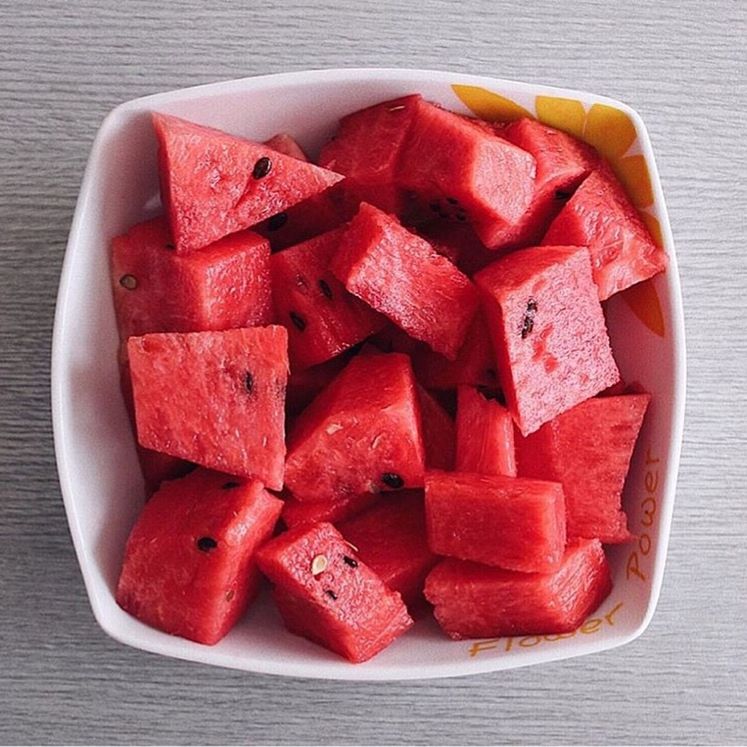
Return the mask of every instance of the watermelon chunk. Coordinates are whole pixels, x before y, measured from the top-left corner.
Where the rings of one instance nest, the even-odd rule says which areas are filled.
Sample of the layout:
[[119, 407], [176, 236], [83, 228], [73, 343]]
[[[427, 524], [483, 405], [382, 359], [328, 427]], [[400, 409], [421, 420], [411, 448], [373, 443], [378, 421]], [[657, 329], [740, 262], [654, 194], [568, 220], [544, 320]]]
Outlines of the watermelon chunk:
[[424, 240], [412, 234], [400, 225], [397, 220], [372, 206], [364, 204], [343, 235], [338, 252], [332, 261], [331, 269], [347, 289], [387, 316], [410, 335], [451, 359], [455, 358], [477, 309], [477, 294], [472, 283], [445, 258], [441, 256]]
[[428, 471], [425, 478], [425, 499], [428, 541], [431, 550], [440, 554], [523, 572], [555, 570], [561, 560], [566, 541], [565, 510], [562, 487], [559, 483], [501, 476], [491, 476], [468, 473]]
[[297, 159], [309, 163], [309, 159], [299, 144], [292, 136], [287, 133], [278, 133], [263, 143], [268, 147], [280, 153]]
[[[577, 187], [600, 160], [593, 149], [569, 135], [532, 119], [523, 118], [507, 124], [501, 131], [501, 136], [532, 155], [536, 162], [536, 175], [532, 199], [527, 209], [513, 226], [493, 224], [493, 231], [488, 226], [481, 234], [485, 244], [495, 250], [503, 250], [539, 243], [550, 222], [561, 209]], [[576, 242], [564, 241], [557, 244], [571, 244]]]
[[477, 313], [467, 332], [464, 342], [457, 354], [456, 359], [452, 361], [428, 349], [418, 349], [411, 352], [416, 377], [426, 388], [438, 390], [453, 389], [461, 385], [483, 386], [494, 389], [498, 383], [497, 367], [489, 330], [483, 314]]
[[341, 180], [342, 176], [275, 151], [270, 147], [168, 115], [153, 113], [153, 122], [158, 141], [162, 200], [167, 210], [177, 253], [203, 248], [226, 235], [249, 227], [296, 204]]
[[319, 160], [320, 166], [345, 175], [344, 189], [360, 201], [370, 203], [389, 213], [400, 214], [404, 208], [404, 198], [397, 182], [400, 151], [406, 138], [413, 115], [423, 99], [418, 95], [411, 95], [375, 105], [355, 112], [341, 119], [337, 136], [322, 148]]
[[424, 451], [415, 381], [408, 357], [395, 353], [390, 354], [357, 356], [297, 419], [289, 435], [285, 477], [286, 485], [297, 499], [303, 501], [328, 501], [348, 495], [409, 487], [423, 487]]
[[360, 559], [338, 531], [329, 522], [313, 525], [301, 525], [278, 536], [265, 545], [258, 554], [259, 567], [275, 586], [274, 597], [288, 631], [318, 643], [355, 663], [369, 660], [408, 629], [413, 623], [399, 594], [387, 588], [378, 576]]
[[456, 442], [456, 433], [454, 421], [437, 400], [426, 390], [421, 386], [417, 384], [417, 392], [420, 409], [425, 455], [425, 464], [427, 468], [450, 470], [454, 466]]
[[534, 431], [544, 423], [618, 381], [619, 373], [612, 354], [603, 313], [592, 277], [589, 253], [584, 247], [541, 247], [516, 251], [498, 260], [474, 277], [481, 291], [498, 361], [499, 377], [509, 410], [524, 436]]
[[257, 477], [268, 487], [279, 490], [283, 487], [284, 433], [284, 401], [288, 367], [286, 330], [278, 325], [218, 332], [178, 333], [159, 333], [129, 338], [128, 348], [136, 412], [138, 440], [142, 446], [185, 459], [197, 464], [232, 474]]
[[334, 230], [273, 255], [271, 261], [273, 296], [278, 320], [288, 329], [290, 362], [294, 370], [324, 362], [368, 337], [386, 324], [386, 319], [347, 291], [344, 286], [328, 269], [329, 263], [337, 251], [343, 234], [341, 230]]
[[609, 167], [596, 170], [583, 182], [550, 226], [542, 241], [546, 245], [571, 244], [588, 247], [592, 258], [592, 269], [600, 301], [634, 284], [651, 277], [667, 268], [667, 256], [655, 243], [637, 211]]
[[488, 475], [503, 475], [513, 477], [517, 475], [513, 421], [510, 414], [502, 404], [494, 391], [463, 386], [458, 389], [458, 402], [456, 424], [456, 454], [455, 469], [459, 472], [470, 472]]
[[270, 286], [270, 249], [267, 241], [253, 232], [244, 231], [217, 241], [197, 254], [176, 255], [167, 221], [160, 217], [132, 227], [126, 234], [116, 237], [112, 243], [112, 280], [116, 315], [121, 339], [153, 332], [181, 332], [218, 330], [267, 324], [272, 320], [272, 304]]
[[483, 242], [487, 242], [496, 227], [516, 224], [529, 206], [533, 195], [536, 166], [534, 158], [525, 151], [451, 112], [421, 101], [416, 107], [405, 145], [398, 161], [398, 178], [403, 187], [416, 193], [439, 216], [461, 222], [471, 222]]
[[648, 393], [589, 399], [554, 419], [526, 438], [518, 437], [517, 444], [520, 475], [562, 482], [565, 495], [568, 533], [569, 537], [598, 538], [605, 543], [623, 542], [631, 538], [627, 525], [627, 518], [621, 507], [621, 496], [634, 448], [650, 399]]
[[289, 529], [304, 523], [311, 524], [326, 522], [336, 524], [351, 518], [372, 505], [379, 499], [379, 495], [371, 492], [366, 492], [341, 497], [331, 501], [317, 502], [299, 501], [291, 497], [285, 500], [283, 511], [281, 517]]
[[248, 481], [200, 468], [182, 479], [164, 483], [145, 506], [128, 539], [123, 566], [115, 596], [121, 607], [145, 623], [168, 633], [206, 644], [215, 644], [233, 627], [257, 592], [259, 577], [255, 563], [256, 550], [271, 534], [282, 509], [282, 502], [265, 491], [257, 480]]
[[422, 491], [413, 491], [406, 494], [381, 499], [379, 503], [361, 514], [338, 525], [338, 529], [346, 540], [355, 546], [359, 558], [379, 576], [389, 588], [400, 593], [411, 614], [423, 606], [423, 589], [426, 576], [437, 561], [437, 557], [429, 548], [426, 538], [425, 517]]
[[549, 573], [520, 573], [453, 559], [442, 560], [429, 574], [425, 587], [426, 598], [435, 606], [434, 614], [440, 626], [452, 639], [481, 638], [520, 635], [541, 635], [570, 632], [578, 628], [587, 616], [597, 609], [612, 590], [611, 572], [599, 540], [576, 540], [568, 545], [559, 569]]

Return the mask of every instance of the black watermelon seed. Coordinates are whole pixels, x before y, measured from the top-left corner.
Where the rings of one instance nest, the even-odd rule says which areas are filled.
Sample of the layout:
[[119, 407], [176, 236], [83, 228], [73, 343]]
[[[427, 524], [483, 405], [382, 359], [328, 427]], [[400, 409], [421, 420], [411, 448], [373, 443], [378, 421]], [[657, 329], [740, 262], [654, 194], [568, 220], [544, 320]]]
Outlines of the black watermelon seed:
[[524, 340], [533, 331], [534, 321], [534, 317], [538, 307], [537, 303], [534, 299], [530, 299], [527, 304], [526, 311], [522, 321], [521, 336]]
[[404, 487], [404, 482], [403, 478], [399, 475], [395, 473], [384, 473], [381, 478], [382, 482], [387, 486], [393, 489], [399, 489]]
[[137, 280], [134, 275], [129, 274], [125, 274], [120, 278], [119, 282], [121, 286], [128, 290], [132, 290], [136, 289], [138, 284]]
[[331, 598], [333, 600], [337, 600], [337, 595], [334, 591], [330, 590], [325, 590], [325, 594]]
[[220, 486], [225, 490], [232, 489], [238, 487], [239, 487], [240, 483], [236, 481], [229, 481]]
[[306, 327], [306, 322], [304, 318], [295, 312], [291, 311], [289, 314], [290, 318], [294, 325], [299, 331], [303, 332]]
[[459, 203], [458, 199], [457, 199], [453, 197], [448, 197], [446, 198], [447, 202], [448, 202], [453, 205], [458, 205]]
[[247, 371], [245, 375], [244, 383], [246, 389], [248, 393], [252, 393], [254, 384], [254, 379], [252, 373]]
[[572, 196], [572, 192], [566, 190], [560, 189], [556, 189], [554, 195], [555, 199], [561, 201], [565, 202]]
[[331, 300], [333, 296], [332, 290], [329, 285], [324, 279], [320, 279], [318, 282], [320, 288], [322, 292], [327, 298]]
[[204, 552], [208, 552], [213, 549], [217, 548], [217, 541], [211, 537], [205, 536], [199, 538], [196, 543], [199, 550]]
[[353, 568], [357, 568], [358, 566], [358, 562], [354, 559], [346, 555], [344, 556], [343, 557], [343, 561], [349, 566]]
[[175, 250], [175, 245], [172, 243], [167, 243], [164, 245], [166, 249], [171, 250]]
[[288, 214], [285, 212], [281, 212], [269, 218], [268, 223], [268, 231], [274, 231], [278, 230], [284, 226], [287, 222], [288, 218]]
[[272, 168], [272, 162], [269, 157], [263, 156], [256, 161], [252, 173], [253, 179], [260, 179], [268, 175]]

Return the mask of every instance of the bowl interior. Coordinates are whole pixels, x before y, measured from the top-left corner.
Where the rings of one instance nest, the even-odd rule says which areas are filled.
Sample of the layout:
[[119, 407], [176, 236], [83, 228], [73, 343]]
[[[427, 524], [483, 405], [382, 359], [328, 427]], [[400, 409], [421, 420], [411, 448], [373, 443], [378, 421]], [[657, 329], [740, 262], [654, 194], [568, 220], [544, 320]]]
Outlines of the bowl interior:
[[[125, 643], [167, 655], [260, 672], [346, 679], [390, 679], [456, 675], [504, 668], [591, 652], [627, 642], [644, 630], [655, 605], [663, 571], [679, 453], [684, 401], [684, 349], [680, 292], [669, 225], [648, 137], [638, 116], [622, 104], [588, 94], [463, 75], [417, 71], [345, 70], [267, 76], [157, 95], [125, 104], [108, 115], [95, 141], [81, 191], [65, 261], [58, 302], [53, 355], [53, 412], [60, 479], [71, 531], [96, 619], [109, 634]], [[142, 504], [143, 486], [128, 420], [119, 389], [116, 328], [109, 282], [109, 239], [160, 210], [154, 140], [148, 114], [156, 109], [262, 141], [280, 130], [292, 134], [312, 155], [333, 132], [341, 115], [379, 101], [416, 91], [453, 110], [490, 117], [514, 116], [524, 111], [583, 136], [594, 106], [612, 109], [611, 120], [627, 121], [634, 138], [617, 157], [638, 159], [645, 167], [651, 198], [644, 211], [658, 231], [672, 262], [668, 273], [608, 301], [606, 311], [615, 354], [626, 381], [638, 383], [654, 395], [626, 486], [625, 504], [637, 542], [611, 549], [616, 588], [600, 610], [573, 635], [453, 642], [441, 635], [432, 620], [425, 620], [371, 662], [353, 667], [321, 648], [286, 633], [266, 596], [259, 599], [244, 619], [218, 646], [207, 647], [160, 633], [138, 622], [118, 608], [113, 596], [126, 538]]]

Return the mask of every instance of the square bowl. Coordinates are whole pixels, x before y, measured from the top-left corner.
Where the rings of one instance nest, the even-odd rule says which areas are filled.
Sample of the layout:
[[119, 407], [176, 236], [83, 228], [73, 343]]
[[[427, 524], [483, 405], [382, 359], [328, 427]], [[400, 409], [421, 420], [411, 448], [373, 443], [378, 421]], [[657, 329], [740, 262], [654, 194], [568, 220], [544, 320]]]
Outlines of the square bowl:
[[[144, 650], [195, 661], [256, 672], [315, 678], [385, 680], [456, 676], [504, 669], [604, 650], [629, 642], [644, 632], [654, 612], [663, 577], [681, 444], [685, 390], [685, 356], [682, 302], [672, 237], [650, 141], [640, 115], [622, 103], [588, 93], [448, 72], [387, 69], [350, 69], [290, 73], [243, 79], [149, 96], [120, 105], [106, 117], [95, 139], [85, 173], [65, 255], [56, 311], [52, 361], [52, 403], [56, 454], [62, 492], [72, 537], [93, 611], [101, 627], [116, 640]], [[621, 177], [655, 237], [669, 255], [669, 271], [606, 301], [606, 315], [615, 354], [625, 382], [638, 382], [653, 398], [631, 466], [623, 500], [636, 541], [608, 549], [615, 583], [611, 596], [576, 632], [562, 635], [522, 636], [455, 642], [442, 635], [432, 619], [423, 620], [386, 650], [366, 664], [351, 665], [322, 648], [286, 632], [267, 596], [260, 597], [237, 627], [212, 648], [166, 634], [142, 624], [117, 606], [114, 594], [126, 539], [142, 504], [144, 490], [129, 422], [119, 388], [117, 334], [109, 277], [108, 247], [111, 238], [160, 210], [155, 138], [151, 130], [150, 111], [165, 112], [261, 141], [280, 131], [291, 133], [312, 154], [333, 134], [339, 117], [369, 104], [415, 92], [454, 111], [495, 120], [532, 116], [596, 144]]]

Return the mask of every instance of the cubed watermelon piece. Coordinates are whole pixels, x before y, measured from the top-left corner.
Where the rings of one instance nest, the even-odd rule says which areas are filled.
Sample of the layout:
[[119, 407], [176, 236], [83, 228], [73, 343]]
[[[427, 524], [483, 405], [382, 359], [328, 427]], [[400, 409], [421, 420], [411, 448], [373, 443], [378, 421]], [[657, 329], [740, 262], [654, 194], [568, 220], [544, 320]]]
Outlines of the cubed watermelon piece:
[[469, 472], [488, 475], [503, 475], [513, 477], [517, 475], [513, 421], [510, 414], [500, 400], [500, 394], [492, 390], [480, 389], [462, 385], [458, 390], [458, 399], [456, 425], [456, 454], [455, 469], [459, 472]]
[[355, 516], [375, 503], [380, 497], [377, 493], [367, 492], [345, 496], [330, 501], [318, 502], [299, 501], [291, 496], [285, 500], [281, 518], [289, 529], [304, 523], [311, 524], [326, 522], [337, 524]]
[[437, 556], [429, 549], [426, 537], [425, 517], [422, 491], [409, 491], [405, 494], [383, 498], [376, 505], [355, 517], [337, 525], [343, 537], [355, 547], [359, 558], [379, 576], [389, 588], [400, 593], [411, 614], [423, 606], [423, 588], [426, 576], [437, 561]]
[[347, 291], [344, 286], [329, 270], [330, 261], [338, 250], [343, 232], [339, 228], [271, 256], [272, 292], [278, 321], [288, 328], [290, 361], [293, 370], [324, 362], [361, 341], [384, 326], [388, 320], [358, 298]]
[[497, 357], [500, 382], [511, 414], [524, 435], [537, 430], [541, 425], [619, 380], [619, 373], [612, 354], [603, 312], [592, 277], [589, 253], [585, 247], [535, 247], [514, 252], [498, 260], [474, 277], [481, 291]]
[[347, 366], [298, 418], [289, 434], [285, 476], [286, 485], [297, 499], [303, 501], [328, 501], [358, 493], [395, 490], [407, 487], [423, 487], [424, 451], [416, 386], [409, 359], [401, 354], [389, 354], [356, 356]]
[[627, 525], [627, 518], [621, 507], [622, 492], [636, 442], [650, 399], [647, 393], [589, 399], [554, 419], [526, 438], [517, 437], [517, 449], [520, 475], [562, 482], [565, 496], [568, 533], [569, 537], [598, 538], [605, 543], [623, 542], [631, 538]]
[[419, 348], [411, 353], [414, 370], [419, 381], [428, 389], [439, 390], [454, 389], [460, 385], [485, 386], [493, 389], [499, 384], [495, 356], [488, 326], [483, 315], [478, 312], [467, 332], [464, 342], [458, 352], [455, 360], [451, 361], [432, 350]]
[[350, 204], [340, 189], [343, 183], [339, 183], [330, 188], [282, 211], [255, 225], [252, 229], [269, 240], [273, 251], [280, 251], [337, 228], [352, 218], [357, 211], [358, 203]]
[[419, 95], [411, 95], [381, 103], [352, 113], [341, 119], [339, 129], [335, 137], [323, 147], [319, 160], [320, 166], [345, 175], [344, 189], [360, 201], [372, 204], [389, 213], [401, 214], [404, 204], [404, 198], [397, 182], [399, 171], [399, 156], [415, 112], [422, 100]]
[[308, 157], [296, 140], [289, 133], [278, 133], [264, 142], [264, 145], [280, 153], [297, 159], [306, 162], [310, 161]]
[[552, 223], [541, 242], [547, 245], [570, 244], [588, 247], [591, 254], [594, 280], [598, 288], [599, 299], [603, 300], [628, 287], [664, 271], [667, 265], [666, 255], [655, 243], [637, 211], [609, 167], [596, 170], [584, 181]]
[[185, 459], [200, 465], [232, 474], [257, 477], [268, 487], [279, 490], [283, 487], [284, 437], [284, 404], [288, 367], [286, 330], [278, 325], [216, 332], [180, 333], [158, 333], [128, 339], [128, 350], [135, 402], [138, 440], [142, 446]]
[[457, 115], [421, 100], [415, 108], [413, 120], [398, 162], [398, 180], [403, 187], [416, 193], [420, 199], [428, 203], [434, 213], [444, 218], [471, 223], [483, 241], [491, 237], [496, 227], [516, 224], [529, 206], [533, 195], [536, 167], [535, 159], [528, 153], [487, 130], [466, 121]]
[[176, 254], [166, 218], [159, 217], [133, 226], [126, 234], [116, 237], [112, 243], [112, 278], [115, 309], [121, 339], [153, 332], [182, 332], [218, 330], [267, 324], [272, 320], [269, 242], [251, 231], [243, 231], [215, 242], [200, 252], [186, 255]]
[[566, 548], [560, 568], [550, 573], [524, 573], [489, 567], [472, 562], [449, 559], [442, 560], [429, 574], [425, 587], [426, 598], [435, 606], [434, 614], [440, 626], [452, 639], [481, 638], [521, 635], [542, 635], [571, 632], [579, 627], [588, 615], [595, 611], [612, 590], [611, 574], [601, 543], [597, 540], [575, 540]]
[[566, 541], [565, 510], [562, 486], [554, 482], [469, 473], [430, 471], [425, 475], [425, 500], [428, 540], [431, 550], [438, 554], [524, 572], [554, 570], [560, 563]]
[[115, 597], [121, 607], [145, 623], [168, 633], [206, 644], [215, 644], [228, 632], [243, 614], [256, 593], [259, 579], [255, 561], [256, 549], [270, 537], [282, 509], [282, 502], [264, 490], [259, 481], [241, 479], [200, 468], [181, 479], [164, 483], [146, 504], [130, 534], [126, 547], [124, 562]]
[[[539, 243], [553, 218], [559, 212], [581, 182], [598, 163], [599, 158], [593, 149], [565, 133], [529, 118], [522, 118], [506, 125], [501, 131], [501, 136], [532, 155], [535, 159], [537, 169], [532, 199], [527, 209], [518, 221], [513, 226], [495, 224], [492, 232], [488, 229], [481, 234], [485, 244], [495, 250], [502, 250]], [[575, 242], [564, 241], [556, 243], [571, 244]]]
[[413, 624], [399, 594], [389, 589], [377, 575], [360, 559], [338, 531], [329, 522], [314, 525], [302, 525], [283, 533], [266, 544], [258, 554], [259, 567], [275, 586], [274, 598], [288, 630], [322, 645], [355, 663], [366, 661], [384, 649]]
[[427, 468], [449, 470], [454, 467], [456, 442], [456, 430], [454, 422], [451, 417], [436, 399], [425, 389], [421, 386], [417, 385], [418, 400], [420, 408], [425, 455], [425, 464]]
[[410, 335], [451, 359], [455, 358], [477, 309], [477, 294], [470, 280], [445, 258], [438, 254], [427, 242], [404, 229], [396, 219], [369, 205], [363, 204], [343, 235], [336, 256], [332, 259], [331, 269], [348, 290], [388, 317]]
[[153, 122], [159, 146], [159, 164], [162, 202], [166, 206], [177, 253], [200, 249], [227, 235], [249, 227], [292, 206], [313, 195], [323, 191], [342, 179], [341, 175], [277, 152], [267, 146], [169, 115], [153, 113]]

